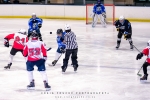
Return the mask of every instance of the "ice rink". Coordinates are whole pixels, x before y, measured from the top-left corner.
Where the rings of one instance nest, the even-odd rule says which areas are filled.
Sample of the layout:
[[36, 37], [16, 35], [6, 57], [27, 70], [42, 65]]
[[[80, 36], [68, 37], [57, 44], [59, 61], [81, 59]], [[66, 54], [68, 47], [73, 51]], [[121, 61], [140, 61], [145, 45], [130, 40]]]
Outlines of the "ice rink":
[[[45, 92], [44, 85], [42, 81], [42, 78], [36, 67], [35, 68], [34, 73], [36, 89], [32, 91], [27, 90], [26, 87], [29, 83], [26, 68], [25, 61], [21, 53], [19, 53], [14, 57], [14, 61], [12, 66], [10, 70], [4, 70], [4, 66], [6, 66], [8, 60], [9, 54], [11, 47], [7, 48], [3, 46], [3, 39], [7, 34], [11, 33], [16, 32], [21, 28], [28, 29], [28, 19], [0, 19], [0, 82], [0, 100], [150, 100], [150, 83], [149, 79], [145, 84], [140, 83], [139, 78], [136, 74], [145, 60], [146, 57], [143, 57], [142, 60], [138, 61], [135, 58], [138, 53], [135, 49], [132, 51], [130, 50], [130, 46], [128, 42], [122, 38], [122, 42], [119, 50], [116, 50], [117, 32], [114, 26], [110, 24], [105, 29], [101, 25], [97, 25], [94, 29], [89, 25], [85, 25], [85, 21], [81, 21], [55, 20], [44, 20], [43, 25], [41, 32], [43, 37], [43, 41], [46, 43], [47, 47], [52, 47], [52, 51], [48, 51], [48, 59], [46, 63], [47, 73], [50, 84], [52, 88], [50, 92]], [[79, 47], [78, 56], [79, 67], [77, 73], [74, 73], [73, 68], [71, 65], [71, 61], [69, 61], [69, 65], [67, 70], [65, 74], [61, 74], [61, 66], [63, 62], [63, 55], [58, 62], [55, 67], [51, 66], [47, 66], [54, 60], [57, 47], [56, 38], [56, 30], [59, 28], [64, 28], [64, 24], [70, 24], [72, 31], [76, 34]], [[132, 36], [134, 45], [140, 50], [147, 46], [147, 42], [150, 38], [150, 23], [142, 23], [132, 22], [133, 35]], [[49, 34], [50, 30], [54, 34]], [[66, 91], [68, 93], [61, 94]], [[87, 92], [91, 92], [91, 94], [87, 94]], [[11, 40], [10, 43], [11, 45], [13, 40]], [[95, 91], [99, 94], [94, 94]], [[143, 74], [143, 71], [139, 72]], [[84, 92], [83, 94], [80, 92]]]

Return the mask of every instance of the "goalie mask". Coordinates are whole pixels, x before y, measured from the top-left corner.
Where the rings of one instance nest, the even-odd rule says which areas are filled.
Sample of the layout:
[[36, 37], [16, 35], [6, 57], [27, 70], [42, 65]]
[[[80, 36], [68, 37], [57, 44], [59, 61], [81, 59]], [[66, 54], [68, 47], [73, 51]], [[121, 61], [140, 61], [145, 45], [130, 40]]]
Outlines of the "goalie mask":
[[97, 4], [100, 5], [101, 3], [101, 1], [99, 0], [97, 0]]

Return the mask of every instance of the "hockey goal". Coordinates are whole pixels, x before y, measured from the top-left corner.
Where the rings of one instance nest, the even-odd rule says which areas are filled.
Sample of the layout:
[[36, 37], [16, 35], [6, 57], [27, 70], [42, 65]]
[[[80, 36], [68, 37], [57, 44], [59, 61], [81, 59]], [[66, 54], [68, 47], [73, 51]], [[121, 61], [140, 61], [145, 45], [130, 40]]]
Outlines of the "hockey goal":
[[[107, 23], [112, 23], [113, 24], [115, 20], [115, 6], [111, 4], [105, 4], [104, 7], [105, 5], [106, 13], [106, 19]], [[86, 7], [86, 24], [91, 24], [92, 22], [93, 8], [94, 4], [87, 4]], [[98, 24], [100, 22], [99, 20]]]

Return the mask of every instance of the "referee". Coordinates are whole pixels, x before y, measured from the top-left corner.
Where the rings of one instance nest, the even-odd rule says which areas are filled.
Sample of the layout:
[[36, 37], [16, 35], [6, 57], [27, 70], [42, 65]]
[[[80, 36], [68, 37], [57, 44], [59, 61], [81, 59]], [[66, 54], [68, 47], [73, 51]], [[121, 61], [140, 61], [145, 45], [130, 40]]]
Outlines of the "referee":
[[75, 36], [74, 32], [71, 31], [71, 27], [67, 24], [65, 26], [65, 30], [66, 34], [64, 36], [64, 41], [66, 45], [66, 49], [65, 58], [63, 60], [62, 72], [65, 72], [67, 68], [68, 64], [68, 61], [70, 57], [71, 54], [72, 56], [71, 57], [73, 68], [74, 66], [74, 70], [76, 73], [78, 66], [77, 56], [78, 50], [78, 45], [76, 41], [76, 34]]

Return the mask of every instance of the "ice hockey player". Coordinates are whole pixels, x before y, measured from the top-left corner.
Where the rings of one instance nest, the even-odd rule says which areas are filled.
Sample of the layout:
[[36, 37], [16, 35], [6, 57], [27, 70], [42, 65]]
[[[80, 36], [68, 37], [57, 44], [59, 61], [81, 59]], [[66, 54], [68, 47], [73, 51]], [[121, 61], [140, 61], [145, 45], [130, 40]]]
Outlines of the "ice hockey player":
[[130, 22], [126, 19], [125, 18], [124, 16], [120, 16], [118, 21], [117, 19], [114, 23], [115, 27], [116, 26], [118, 33], [117, 38], [118, 36], [116, 49], [118, 49], [120, 46], [122, 35], [124, 35], [124, 38], [129, 41], [131, 51], [132, 49], [133, 51], [133, 44], [132, 46], [133, 43], [131, 35], [132, 37], [132, 27]]
[[11, 69], [10, 68], [12, 64], [13, 58], [16, 54], [18, 52], [19, 52], [23, 53], [23, 49], [25, 44], [28, 40], [27, 35], [27, 33], [25, 29], [20, 29], [19, 32], [10, 34], [5, 37], [4, 40], [4, 45], [5, 47], [9, 47], [9, 41], [10, 39], [14, 39], [13, 45], [11, 50], [10, 53], [8, 65], [3, 68], [7, 69]]
[[29, 89], [34, 89], [35, 85], [34, 78], [33, 79], [33, 74], [34, 66], [36, 65], [38, 67], [38, 71], [40, 72], [43, 79], [44, 85], [46, 89], [46, 90], [50, 90], [51, 88], [52, 87], [48, 85], [48, 80], [46, 72], [45, 63], [45, 62], [47, 59], [47, 51], [44, 43], [43, 42], [38, 40], [38, 33], [34, 32], [31, 35], [31, 41], [29, 41], [27, 42], [23, 51], [24, 58], [25, 57], [27, 57], [26, 68], [28, 72], [28, 76], [30, 84], [26, 87]]
[[97, 4], [94, 5], [93, 9], [93, 13], [92, 20], [93, 18], [92, 27], [95, 27], [98, 21], [99, 18], [101, 22], [101, 24], [104, 26], [102, 27], [106, 27], [106, 19], [105, 21], [106, 17], [106, 13], [105, 8], [103, 4], [102, 5], [100, 0], [97, 0]]
[[146, 57], [147, 55], [147, 58], [143, 65], [142, 64], [144, 75], [142, 78], [140, 78], [141, 81], [145, 80], [143, 81], [147, 80], [148, 77], [147, 68], [150, 64], [150, 50], [149, 52], [150, 48], [150, 39], [147, 44], [147, 47], [143, 49], [143, 51], [137, 55], [136, 60], [138, 60], [142, 58], [144, 54]]
[[71, 29], [70, 25], [66, 24], [65, 26], [65, 30], [66, 34], [65, 33], [64, 39], [66, 46], [65, 58], [63, 60], [62, 72], [64, 73], [66, 70], [68, 65], [68, 61], [70, 57], [71, 54], [72, 56], [71, 55], [72, 63], [72, 64], [74, 68], [75, 73], [76, 72], [78, 67], [77, 55], [78, 51], [78, 45], [76, 41], [76, 34], [75, 36], [74, 32], [71, 31]]
[[32, 19], [31, 17], [28, 23], [29, 27], [28, 32], [28, 36], [29, 38], [32, 33], [32, 31], [36, 31], [38, 33], [39, 39], [41, 42], [42, 40], [42, 36], [40, 30], [40, 29], [42, 26], [43, 20], [42, 19], [37, 17], [35, 13], [32, 13]]
[[62, 53], [65, 53], [65, 49], [66, 47], [64, 42], [64, 38], [65, 32], [64, 33], [62, 29], [58, 29], [56, 33], [57, 33], [57, 41], [58, 47], [55, 55], [55, 59], [52, 63], [52, 64], [54, 67]]

